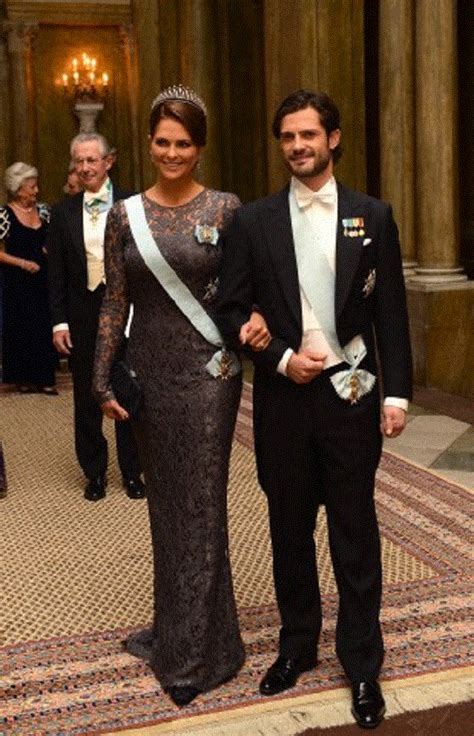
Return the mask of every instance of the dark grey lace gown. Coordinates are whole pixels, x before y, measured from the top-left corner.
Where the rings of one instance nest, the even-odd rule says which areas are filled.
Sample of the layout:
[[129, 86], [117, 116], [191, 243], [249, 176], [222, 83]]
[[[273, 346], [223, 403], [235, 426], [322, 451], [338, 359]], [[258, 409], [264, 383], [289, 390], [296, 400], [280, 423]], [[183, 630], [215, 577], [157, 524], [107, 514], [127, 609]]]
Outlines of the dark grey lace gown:
[[[137, 639], [164, 689], [173, 685], [189, 686], [205, 692], [235, 674], [243, 664], [244, 653], [239, 631], [229, 563], [226, 504], [229, 456], [241, 389], [240, 375], [226, 380], [212, 377], [204, 368], [216, 350], [191, 325], [146, 266], [134, 243], [123, 203], [116, 204], [109, 213], [105, 239], [107, 289], [102, 308], [96, 355], [94, 392], [100, 403], [114, 396], [108, 387], [109, 368], [122, 336], [130, 301], [135, 307], [126, 359], [136, 372], [145, 395], [140, 417], [134, 424], [145, 475], [154, 557], [154, 618], [151, 634], [145, 633]], [[194, 233], [196, 225], [208, 225], [224, 229], [239, 201], [234, 195], [206, 189], [186, 205], [172, 208], [159, 206], [142, 195], [147, 220], [164, 257], [211, 316], [221, 254], [219, 245], [199, 243]]]

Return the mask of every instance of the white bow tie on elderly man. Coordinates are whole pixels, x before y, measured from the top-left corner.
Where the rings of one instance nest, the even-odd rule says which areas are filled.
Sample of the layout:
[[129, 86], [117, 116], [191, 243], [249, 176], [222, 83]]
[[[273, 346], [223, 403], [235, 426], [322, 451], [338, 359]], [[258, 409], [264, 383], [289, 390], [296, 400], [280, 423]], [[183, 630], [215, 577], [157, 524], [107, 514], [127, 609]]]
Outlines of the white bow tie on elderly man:
[[97, 192], [90, 192], [88, 191], [84, 192], [84, 203], [89, 205], [93, 204], [97, 204], [100, 202], [107, 203], [109, 199], [109, 192], [106, 190], [101, 190]]
[[330, 208], [334, 206], [336, 201], [334, 189], [324, 191], [325, 187], [322, 190], [314, 192], [306, 188], [304, 191], [296, 191], [296, 197], [297, 203], [300, 209], [304, 209], [314, 203], [320, 204], [321, 206]]

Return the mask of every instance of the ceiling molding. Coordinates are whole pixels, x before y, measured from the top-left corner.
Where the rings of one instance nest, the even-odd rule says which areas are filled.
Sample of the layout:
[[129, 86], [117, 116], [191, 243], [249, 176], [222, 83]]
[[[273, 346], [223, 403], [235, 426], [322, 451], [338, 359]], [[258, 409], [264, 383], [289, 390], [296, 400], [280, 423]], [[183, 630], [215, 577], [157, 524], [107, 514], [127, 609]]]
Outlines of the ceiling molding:
[[105, 25], [128, 24], [132, 22], [131, 0], [51, 0], [47, 1], [41, 0], [6, 0], [6, 16], [8, 20], [12, 21], [59, 25]]

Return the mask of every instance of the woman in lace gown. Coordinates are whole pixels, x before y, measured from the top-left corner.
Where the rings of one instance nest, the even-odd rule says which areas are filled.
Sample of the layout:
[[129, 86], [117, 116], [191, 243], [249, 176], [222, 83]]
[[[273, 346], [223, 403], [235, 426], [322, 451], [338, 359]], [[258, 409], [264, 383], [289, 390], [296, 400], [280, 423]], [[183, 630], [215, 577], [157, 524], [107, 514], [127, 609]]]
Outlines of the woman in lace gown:
[[[146, 481], [154, 560], [154, 618], [152, 628], [128, 639], [129, 652], [147, 658], [162, 686], [176, 704], [186, 705], [200, 692], [207, 691], [236, 674], [244, 662], [244, 650], [240, 636], [228, 554], [226, 495], [230, 449], [241, 389], [241, 374], [213, 375], [205, 368], [217, 351], [184, 314], [147, 265], [132, 233], [127, 207], [131, 200], [114, 205], [108, 216], [105, 243], [107, 289], [101, 312], [96, 355], [94, 392], [106, 415], [113, 418], [126, 418], [126, 411], [117, 403], [109, 385], [110, 366], [121, 339], [130, 303], [135, 307], [126, 360], [137, 375], [144, 394], [143, 406], [134, 424]], [[191, 91], [181, 88], [169, 88], [156, 98], [150, 118], [150, 152], [158, 174], [155, 185], [135, 198], [153, 237], [152, 250], [156, 247], [201, 307], [212, 317], [221, 252], [216, 236], [228, 223], [239, 202], [235, 195], [206, 189], [195, 181], [193, 173], [206, 137], [205, 106]], [[252, 315], [248, 325], [248, 342], [257, 349], [270, 339], [260, 315]]]

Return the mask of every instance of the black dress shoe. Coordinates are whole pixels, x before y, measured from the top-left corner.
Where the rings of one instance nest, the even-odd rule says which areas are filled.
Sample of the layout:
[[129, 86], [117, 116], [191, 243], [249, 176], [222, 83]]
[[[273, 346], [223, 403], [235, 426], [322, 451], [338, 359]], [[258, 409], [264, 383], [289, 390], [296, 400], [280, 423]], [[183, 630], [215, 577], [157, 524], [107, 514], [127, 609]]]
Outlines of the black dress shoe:
[[360, 727], [369, 729], [377, 727], [383, 719], [385, 712], [385, 703], [379, 685], [377, 681], [360, 682], [352, 683], [352, 706], [351, 711], [357, 723]]
[[293, 687], [296, 683], [300, 674], [304, 671], [311, 669], [315, 666], [315, 662], [302, 665], [295, 659], [294, 659], [281, 654], [269, 669], [260, 683], [259, 690], [262, 695], [273, 695]]
[[165, 690], [169, 696], [174, 703], [179, 706], [184, 706], [189, 704], [200, 692], [199, 690], [191, 686], [171, 686]]
[[105, 480], [103, 476], [99, 476], [99, 477], [89, 480], [84, 493], [84, 498], [89, 501], [96, 501], [100, 500], [104, 498], [106, 494], [105, 488], [106, 484]]
[[127, 496], [131, 499], [141, 499], [146, 497], [146, 489], [144, 484], [140, 478], [135, 478], [133, 479], [124, 480], [124, 486], [126, 489]]

